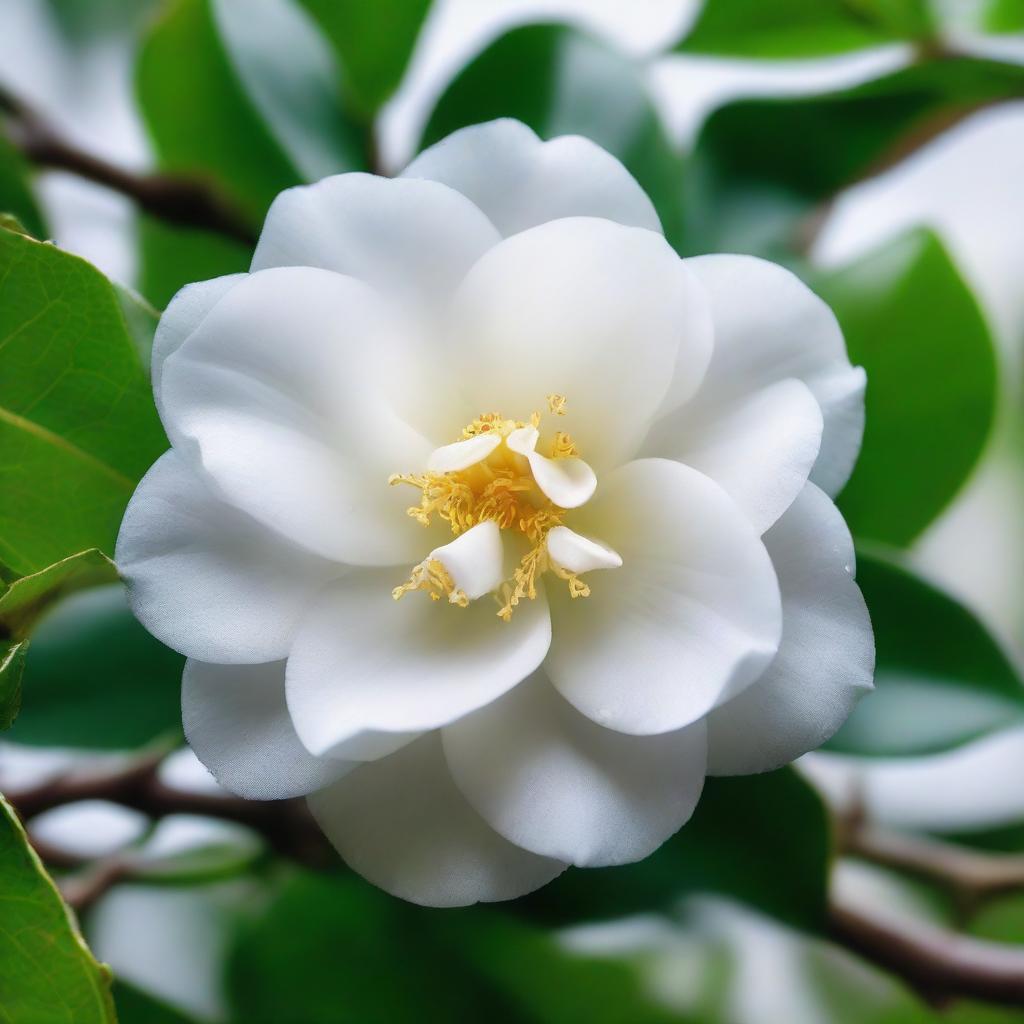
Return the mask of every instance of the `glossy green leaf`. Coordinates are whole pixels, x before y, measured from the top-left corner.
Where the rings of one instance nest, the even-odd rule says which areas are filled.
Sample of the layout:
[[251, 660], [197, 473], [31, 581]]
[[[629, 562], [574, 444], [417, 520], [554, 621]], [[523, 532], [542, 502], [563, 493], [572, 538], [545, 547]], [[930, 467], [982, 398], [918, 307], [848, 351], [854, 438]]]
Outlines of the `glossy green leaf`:
[[10, 728], [20, 709], [22, 681], [28, 641], [6, 638], [0, 641], [0, 731]]
[[335, 50], [341, 70], [344, 95], [349, 104], [364, 117], [371, 116], [393, 93], [401, 80], [432, 0], [376, 0], [372, 3], [340, 3], [335, 0], [297, 0], [316, 21]]
[[[562, 949], [554, 937], [502, 911], [478, 908], [438, 911], [401, 902], [355, 878], [299, 874], [288, 880], [264, 914], [241, 930], [228, 964], [228, 987], [236, 1018], [254, 1024], [299, 1020], [306, 1024], [419, 1024], [423, 1021], [494, 1021], [503, 1024], [561, 1024], [572, 1020], [592, 1024], [668, 1024], [681, 1018], [659, 1007], [627, 959], [610, 963]], [[401, 984], [391, 983], [397, 969]]]
[[142, 110], [164, 169], [206, 176], [237, 202], [257, 227], [274, 195], [292, 185], [363, 166], [363, 141], [343, 110], [338, 89], [338, 71], [330, 49], [307, 14], [288, 0], [175, 0], [151, 29], [142, 46], [137, 67], [137, 90]]
[[817, 794], [789, 768], [770, 773], [739, 778], [708, 779], [692, 820], [654, 854], [639, 863], [622, 867], [568, 871], [544, 888], [517, 903], [532, 918], [560, 924], [617, 917], [665, 908], [684, 895], [699, 892], [725, 893], [781, 920], [813, 932], [824, 922], [830, 841], [827, 814]]
[[248, 270], [252, 254], [246, 246], [216, 233], [173, 226], [143, 215], [139, 219], [140, 274], [139, 289], [152, 304], [164, 309], [177, 292], [188, 283]]
[[27, 839], [13, 809], [0, 796], [0, 1019], [23, 1024], [114, 1024], [115, 1016], [111, 997], [109, 971], [94, 960], [79, 933], [76, 924]]
[[976, 106], [1024, 95], [1024, 67], [983, 60], [963, 58], [927, 61], [855, 87], [817, 96], [744, 100], [725, 105], [708, 117], [688, 161], [683, 185], [686, 211], [685, 252], [740, 251], [778, 258], [803, 246], [826, 202], [845, 187], [900, 158], [907, 146], [932, 136]]
[[180, 730], [180, 681], [184, 659], [152, 638], [129, 612], [121, 584], [82, 591], [61, 602], [36, 626], [25, 663], [22, 710], [9, 735], [12, 740], [31, 745], [84, 747], [94, 749], [136, 749], [162, 737], [177, 735]]
[[150, 386], [118, 298], [109, 281], [86, 261], [31, 238], [0, 229], [0, 482], [4, 497], [0, 507], [0, 559], [17, 574], [34, 573], [74, 553], [94, 547], [111, 554], [124, 508], [139, 478], [167, 445], [152, 399]]
[[935, 235], [919, 230], [883, 246], [842, 269], [812, 282], [840, 319], [852, 361], [867, 369], [866, 426], [860, 459], [838, 502], [856, 538], [907, 546], [950, 502], [975, 464], [988, 438], [997, 399], [996, 361], [992, 338], [978, 303]]
[[44, 237], [47, 232], [29, 178], [29, 169], [27, 163], [4, 136], [0, 133], [0, 213], [13, 215], [24, 225], [28, 232], [38, 237]]
[[978, 619], [962, 605], [906, 570], [881, 559], [862, 555], [858, 561], [857, 579], [867, 601], [875, 633], [877, 660], [875, 691], [865, 696], [837, 735], [828, 744], [829, 749], [862, 755], [913, 756], [943, 751], [1024, 719], [1024, 685], [1011, 663]]
[[691, 29], [676, 49], [682, 52], [761, 58], [800, 58], [824, 56], [928, 35], [932, 27], [927, 0], [754, 0], [708, 0], [703, 6]]
[[439, 100], [427, 124], [420, 148], [439, 140], [460, 127], [507, 116], [524, 122], [545, 138], [566, 134], [584, 134], [622, 160], [653, 201], [669, 241], [679, 243], [681, 226], [681, 160], [671, 148], [645, 86], [641, 69], [630, 59], [598, 41], [569, 28], [556, 25], [532, 25], [511, 30], [488, 47], [462, 70]]

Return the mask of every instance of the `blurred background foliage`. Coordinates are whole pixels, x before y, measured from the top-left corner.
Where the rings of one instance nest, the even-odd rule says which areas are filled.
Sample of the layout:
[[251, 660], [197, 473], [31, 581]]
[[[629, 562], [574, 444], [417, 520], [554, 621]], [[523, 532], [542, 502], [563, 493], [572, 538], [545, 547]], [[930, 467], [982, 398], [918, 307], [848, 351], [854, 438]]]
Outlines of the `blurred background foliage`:
[[[0, 806], [0, 1016], [20, 1024], [114, 1021], [130, 1024], [459, 1021], [776, 1024], [1024, 1021], [1024, 546], [1020, 413], [1024, 294], [1024, 2], [1010, 0], [492, 0], [0, 0], [0, 727], [0, 786], [11, 801]], [[133, 485], [166, 444], [150, 395], [146, 363], [158, 312], [185, 282], [246, 269], [265, 210], [280, 189], [350, 169], [393, 174], [420, 149], [461, 126], [501, 116], [519, 117], [544, 137], [580, 132], [617, 155], [648, 191], [678, 252], [744, 251], [786, 263], [831, 303], [870, 382], [864, 454], [840, 502], [858, 542], [859, 574], [878, 637], [878, 686], [824, 751], [769, 776], [709, 781], [693, 822], [645, 863], [617, 869], [572, 872], [515, 905], [436, 912], [396, 902], [345, 871], [294, 806], [243, 804], [225, 794], [182, 746], [177, 692], [182, 662], [134, 623], [109, 555]]]

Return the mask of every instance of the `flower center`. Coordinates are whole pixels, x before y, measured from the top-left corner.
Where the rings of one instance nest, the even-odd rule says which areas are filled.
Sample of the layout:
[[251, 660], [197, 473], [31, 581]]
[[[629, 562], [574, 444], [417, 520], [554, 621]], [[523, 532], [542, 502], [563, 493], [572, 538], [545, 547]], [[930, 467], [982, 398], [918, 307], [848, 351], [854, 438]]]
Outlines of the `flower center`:
[[[556, 484], [544, 487], [537, 479], [544, 466], [570, 459], [592, 477], [569, 433], [557, 430], [545, 444], [540, 444], [541, 415], [535, 411], [527, 421], [509, 419], [498, 413], [485, 413], [463, 428], [460, 441], [437, 451], [432, 459], [441, 467], [418, 473], [394, 474], [389, 478], [390, 485], [405, 484], [420, 490], [420, 502], [406, 509], [408, 515], [426, 527], [436, 516], [447, 524], [456, 538], [484, 522], [493, 522], [504, 535], [512, 535], [523, 552], [511, 576], [500, 582], [494, 590], [499, 617], [507, 622], [522, 599], [536, 599], [538, 577], [549, 571], [567, 582], [571, 597], [588, 597], [591, 589], [576, 574], [551, 561], [547, 541], [551, 529], [563, 526], [568, 511], [549, 497]], [[470, 601], [465, 592], [457, 587], [451, 571], [435, 553], [415, 567], [408, 581], [392, 590], [396, 601], [412, 591], [423, 590], [435, 601], [447, 596], [448, 602], [465, 608]], [[549, 409], [556, 416], [566, 415], [566, 397], [554, 393], [547, 397]]]

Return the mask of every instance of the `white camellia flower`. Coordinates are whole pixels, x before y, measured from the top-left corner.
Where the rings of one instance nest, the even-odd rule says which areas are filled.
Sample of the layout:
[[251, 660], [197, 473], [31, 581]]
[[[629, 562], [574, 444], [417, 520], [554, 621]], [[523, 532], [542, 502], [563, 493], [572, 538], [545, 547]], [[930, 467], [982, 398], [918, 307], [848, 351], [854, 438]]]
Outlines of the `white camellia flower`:
[[156, 399], [172, 446], [141, 482], [124, 518], [116, 554], [136, 615], [156, 637], [189, 657], [183, 680], [183, 725], [192, 748], [223, 786], [249, 799], [304, 796], [325, 833], [354, 870], [399, 897], [436, 906], [508, 899], [542, 886], [569, 866], [619, 865], [648, 856], [692, 815], [706, 773], [728, 775], [772, 770], [826, 740], [872, 683], [873, 645], [867, 612], [854, 581], [851, 537], [830, 498], [847, 479], [862, 440], [864, 372], [850, 366], [836, 318], [792, 273], [755, 258], [723, 255], [681, 260], [664, 240], [652, 203], [618, 161], [583, 137], [541, 141], [519, 122], [500, 121], [460, 131], [423, 153], [397, 180], [351, 173], [285, 192], [272, 205], [249, 272], [191, 285], [178, 294], [161, 320], [152, 355]]

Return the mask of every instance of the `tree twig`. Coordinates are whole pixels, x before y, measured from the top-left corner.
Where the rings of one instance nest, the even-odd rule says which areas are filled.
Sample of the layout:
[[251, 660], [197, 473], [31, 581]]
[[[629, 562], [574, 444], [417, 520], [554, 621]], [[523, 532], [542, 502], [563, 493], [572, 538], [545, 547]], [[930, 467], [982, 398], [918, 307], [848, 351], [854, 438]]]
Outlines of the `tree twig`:
[[169, 223], [217, 232], [250, 247], [255, 245], [256, 234], [247, 219], [215, 188], [201, 180], [160, 173], [136, 174], [86, 151], [65, 139], [32, 106], [0, 85], [0, 114], [4, 114], [10, 140], [28, 160], [37, 166], [68, 171], [131, 198], [146, 212]]

